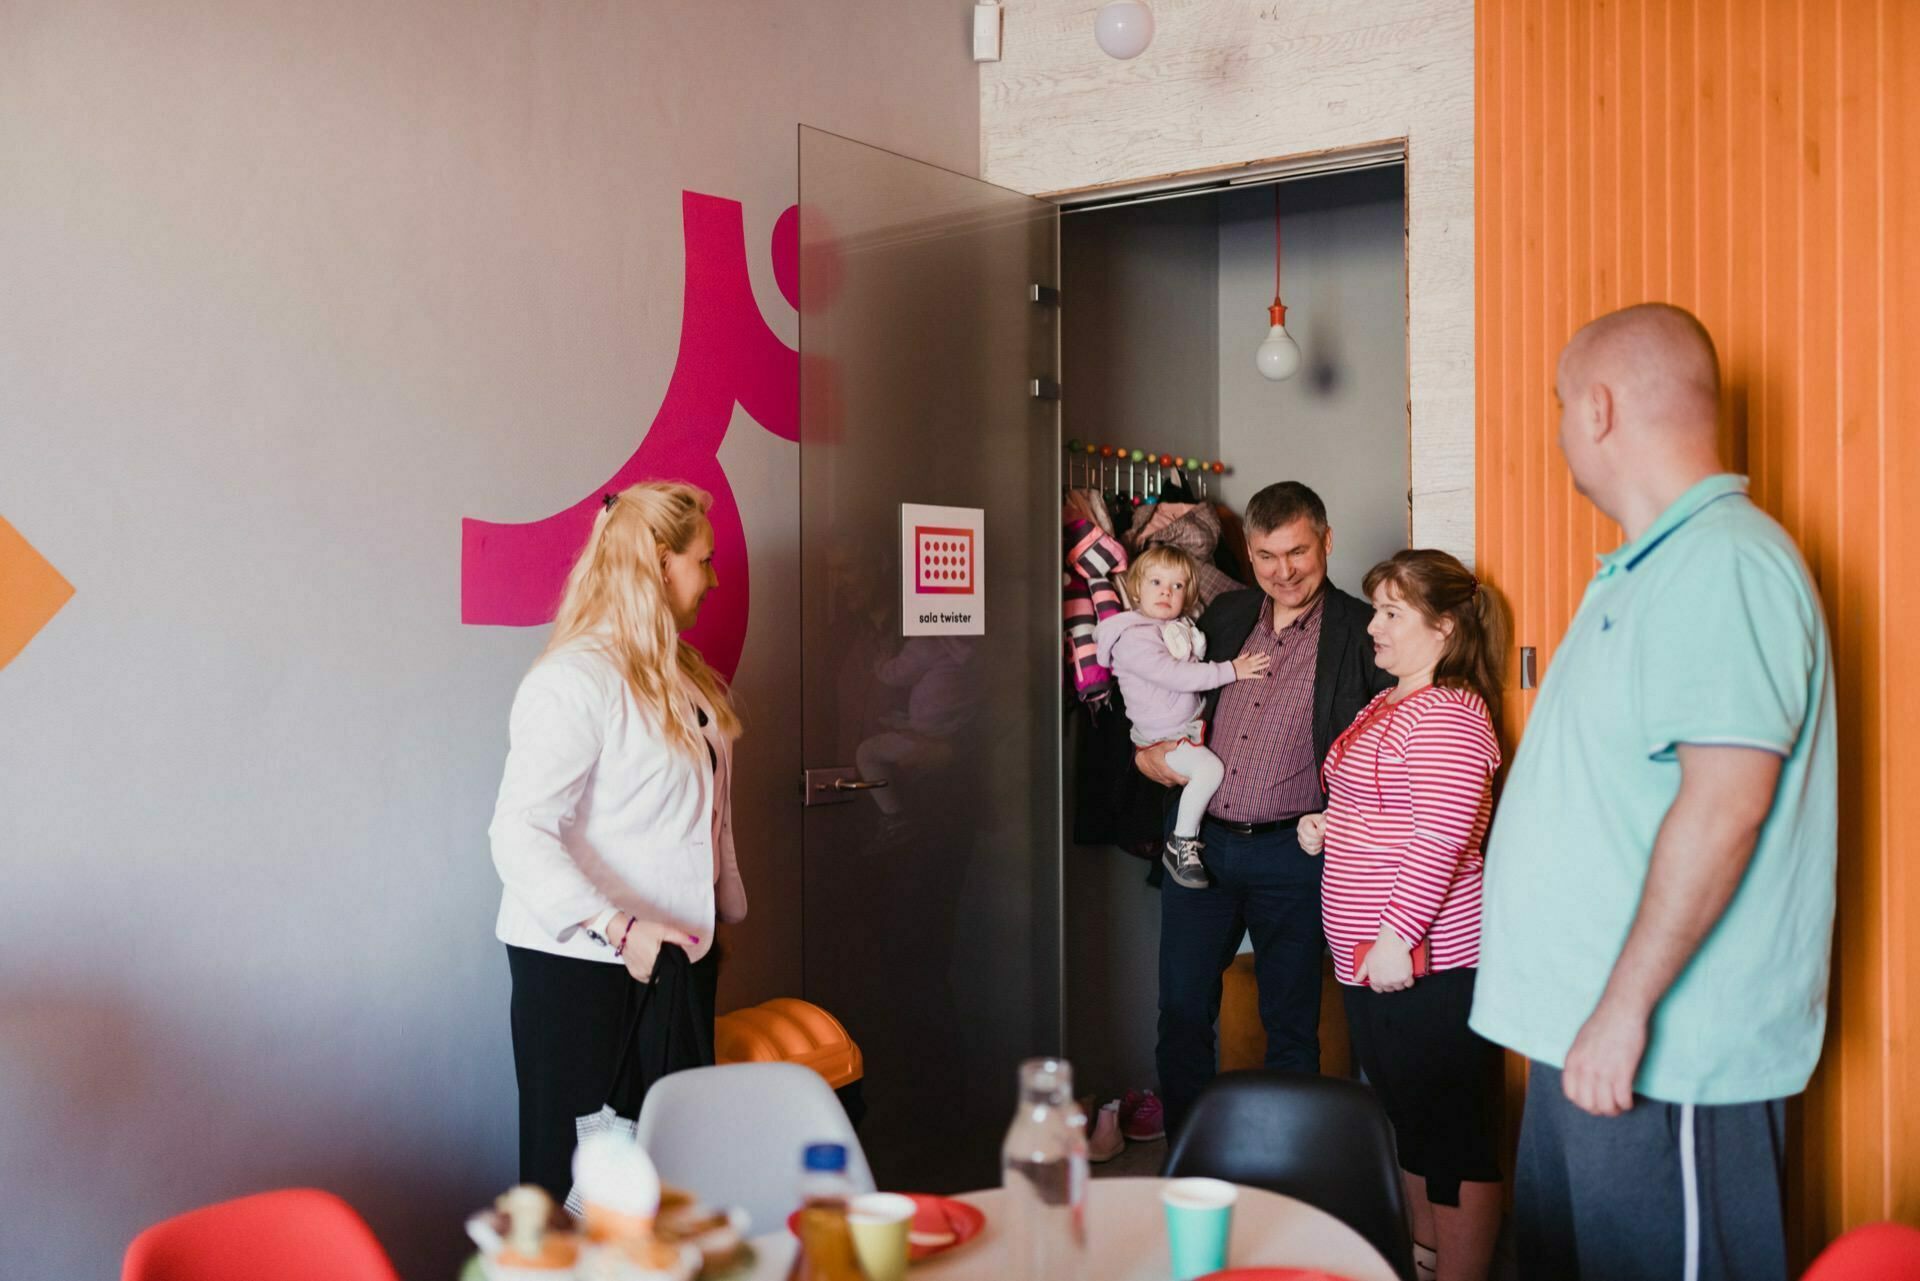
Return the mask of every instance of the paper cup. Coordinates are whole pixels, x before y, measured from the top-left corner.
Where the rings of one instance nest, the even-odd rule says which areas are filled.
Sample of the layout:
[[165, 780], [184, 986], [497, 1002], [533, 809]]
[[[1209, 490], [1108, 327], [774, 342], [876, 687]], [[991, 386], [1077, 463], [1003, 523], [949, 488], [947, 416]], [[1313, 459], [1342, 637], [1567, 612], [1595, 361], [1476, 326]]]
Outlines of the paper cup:
[[1161, 1191], [1166, 1218], [1173, 1281], [1189, 1281], [1226, 1268], [1232, 1211], [1238, 1190], [1232, 1183], [1206, 1178], [1185, 1178], [1170, 1181]]
[[917, 1207], [912, 1199], [898, 1194], [872, 1193], [855, 1197], [849, 1202], [848, 1221], [859, 1262], [870, 1281], [901, 1281], [906, 1275], [909, 1256], [909, 1235]]

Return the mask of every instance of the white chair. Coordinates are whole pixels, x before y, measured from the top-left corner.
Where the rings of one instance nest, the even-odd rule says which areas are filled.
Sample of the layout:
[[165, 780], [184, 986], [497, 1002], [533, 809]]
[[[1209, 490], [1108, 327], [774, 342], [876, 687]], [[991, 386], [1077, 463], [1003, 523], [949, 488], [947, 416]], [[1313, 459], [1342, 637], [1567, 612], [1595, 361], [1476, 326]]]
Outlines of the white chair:
[[742, 1208], [750, 1215], [754, 1234], [778, 1231], [798, 1204], [804, 1147], [814, 1142], [838, 1142], [847, 1148], [849, 1181], [855, 1194], [874, 1191], [875, 1184], [866, 1157], [838, 1097], [817, 1072], [790, 1062], [752, 1062], [684, 1070], [663, 1076], [649, 1088], [638, 1118], [637, 1136], [666, 1182], [696, 1193], [707, 1205]]

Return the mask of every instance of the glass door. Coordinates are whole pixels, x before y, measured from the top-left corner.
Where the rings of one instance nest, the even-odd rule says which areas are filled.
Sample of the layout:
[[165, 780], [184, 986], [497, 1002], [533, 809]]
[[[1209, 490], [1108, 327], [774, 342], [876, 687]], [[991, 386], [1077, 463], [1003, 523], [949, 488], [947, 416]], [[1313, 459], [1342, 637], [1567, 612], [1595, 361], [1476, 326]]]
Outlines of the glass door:
[[[1012, 1115], [1018, 1061], [1061, 1050], [1060, 849], [1061, 548], [1059, 518], [1057, 214], [1048, 203], [805, 126], [800, 129], [801, 539], [803, 706], [803, 992], [844, 1022], [866, 1057], [861, 1138], [882, 1186], [948, 1191], [996, 1185], [998, 1141]], [[960, 510], [913, 520], [903, 533], [905, 504]], [[929, 624], [945, 634], [907, 634]]]

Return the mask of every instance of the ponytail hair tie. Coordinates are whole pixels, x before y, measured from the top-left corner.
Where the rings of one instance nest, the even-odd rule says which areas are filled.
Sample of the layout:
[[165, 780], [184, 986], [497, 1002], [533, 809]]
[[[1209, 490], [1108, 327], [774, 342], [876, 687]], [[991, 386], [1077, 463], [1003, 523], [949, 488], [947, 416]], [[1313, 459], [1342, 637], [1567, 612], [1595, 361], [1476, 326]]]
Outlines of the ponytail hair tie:
[[618, 496], [610, 492], [603, 495], [603, 510], [610, 512], [613, 508], [618, 500]]

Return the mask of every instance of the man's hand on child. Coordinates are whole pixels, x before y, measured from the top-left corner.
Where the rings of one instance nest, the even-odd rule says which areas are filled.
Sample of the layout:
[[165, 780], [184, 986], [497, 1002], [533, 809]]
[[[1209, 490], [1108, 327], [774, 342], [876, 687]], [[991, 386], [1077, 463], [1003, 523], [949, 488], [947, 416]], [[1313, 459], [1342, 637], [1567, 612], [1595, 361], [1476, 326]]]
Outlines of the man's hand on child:
[[1163, 742], [1136, 749], [1134, 758], [1137, 770], [1147, 778], [1164, 786], [1184, 787], [1188, 781], [1187, 777], [1174, 772], [1165, 762], [1175, 743]]

